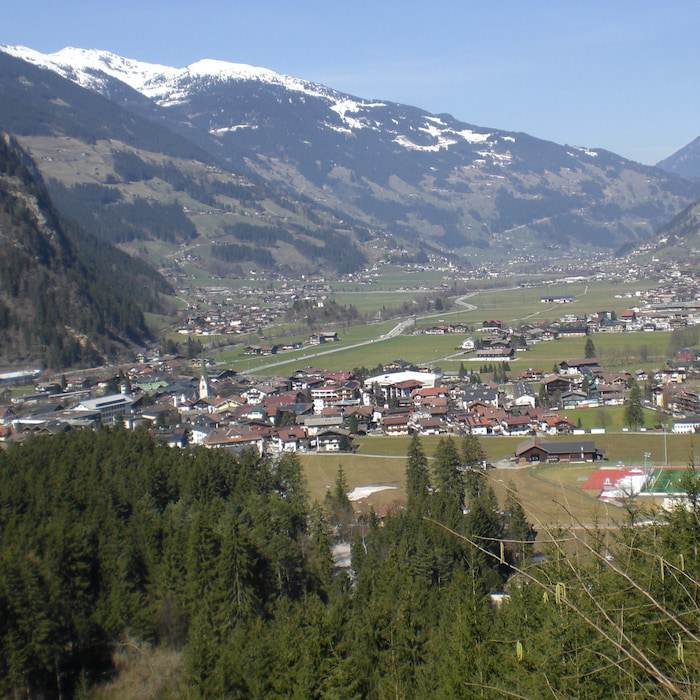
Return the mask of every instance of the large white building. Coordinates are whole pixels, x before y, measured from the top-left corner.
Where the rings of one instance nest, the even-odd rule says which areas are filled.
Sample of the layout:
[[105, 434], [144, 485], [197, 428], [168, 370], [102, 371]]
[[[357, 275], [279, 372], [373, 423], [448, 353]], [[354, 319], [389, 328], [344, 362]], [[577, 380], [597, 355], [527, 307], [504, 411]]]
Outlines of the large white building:
[[124, 415], [130, 412], [134, 400], [122, 394], [114, 394], [91, 399], [87, 399], [82, 401], [70, 410], [79, 411], [95, 412], [99, 413], [102, 423], [113, 423], [117, 416]]
[[406, 394], [408, 397], [415, 388], [432, 388], [437, 387], [442, 375], [437, 373], [413, 371], [403, 371], [388, 373], [367, 378], [364, 383], [365, 390], [371, 391], [376, 386], [382, 391], [387, 399], [393, 396]]

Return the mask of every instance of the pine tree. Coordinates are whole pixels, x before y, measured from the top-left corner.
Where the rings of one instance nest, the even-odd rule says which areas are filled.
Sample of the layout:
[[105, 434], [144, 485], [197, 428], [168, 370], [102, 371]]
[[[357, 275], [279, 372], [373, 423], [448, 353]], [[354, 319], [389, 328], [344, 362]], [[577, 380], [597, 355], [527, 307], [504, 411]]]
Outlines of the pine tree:
[[511, 481], [505, 502], [505, 522], [506, 538], [512, 541], [509, 548], [513, 553], [515, 565], [522, 566], [532, 553], [532, 541], [534, 537], [526, 518], [524, 509], [517, 497], [517, 489]]
[[439, 440], [435, 455], [433, 480], [435, 492], [433, 498], [433, 512], [437, 520], [449, 526], [453, 526], [461, 520], [464, 503], [465, 490], [460, 458], [453, 439], [449, 437], [444, 437]]
[[420, 517], [428, 513], [430, 508], [429, 475], [427, 458], [424, 452], [419, 434], [414, 433], [409, 446], [406, 467], [407, 493], [407, 508], [409, 514]]
[[629, 393], [624, 413], [626, 421], [632, 430], [636, 430], [644, 424], [644, 415], [642, 405], [642, 401], [641, 390], [637, 382], [633, 380]]
[[463, 462], [466, 467], [471, 469], [482, 468], [486, 458], [486, 454], [477, 435], [474, 434], [470, 431], [464, 438], [462, 442], [462, 452]]
[[328, 490], [324, 499], [324, 504], [331, 523], [337, 530], [339, 537], [344, 540], [349, 536], [352, 523], [354, 519], [354, 512], [352, 504], [348, 496], [348, 483], [342, 465], [339, 465], [333, 490]]

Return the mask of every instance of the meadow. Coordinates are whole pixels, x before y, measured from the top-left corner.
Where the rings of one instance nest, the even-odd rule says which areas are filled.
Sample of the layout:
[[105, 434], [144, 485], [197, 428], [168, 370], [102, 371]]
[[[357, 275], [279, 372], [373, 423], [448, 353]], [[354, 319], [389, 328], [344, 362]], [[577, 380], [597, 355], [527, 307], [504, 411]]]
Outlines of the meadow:
[[[399, 337], [388, 339], [380, 337], [402, 319], [336, 329], [341, 340], [331, 347], [309, 346], [273, 359], [245, 356], [241, 347], [220, 353], [216, 359], [239, 371], [264, 371], [274, 362], [275, 373], [288, 374], [300, 366], [315, 364], [331, 371], [365, 366], [369, 368], [398, 359], [418, 364], [438, 364], [444, 370], [457, 370], [463, 362], [467, 368], [475, 369], [475, 353], [466, 353], [458, 348], [464, 336], [456, 334], [441, 336], [415, 333], [438, 323], [460, 322], [472, 327], [476, 336], [485, 318], [498, 318], [504, 326], [516, 326], [526, 322], [552, 321], [565, 314], [585, 315], [594, 311], [611, 310], [619, 314], [635, 303], [635, 293], [652, 283], [618, 284], [598, 282], [590, 284], [572, 283], [533, 288], [488, 289], [469, 294], [464, 300], [476, 308], [471, 309], [459, 304], [422, 316]], [[670, 333], [593, 334], [598, 359], [607, 369], [654, 369], [666, 360]], [[536, 366], [546, 372], [563, 359], [584, 357], [585, 338], [565, 338], [556, 341], [539, 343], [517, 353], [511, 369], [515, 373]], [[424, 293], [419, 289], [411, 291], [390, 289], [383, 291], [363, 289], [355, 292], [339, 291], [335, 301], [356, 306], [362, 313], [372, 315], [379, 311], [403, 305], [406, 297]], [[573, 297], [573, 302], [566, 304], [541, 303], [544, 294]], [[308, 334], [298, 335], [293, 338], [307, 341]], [[369, 342], [366, 347], [350, 347], [362, 342]]]
[[[695, 439], [693, 435], [677, 435], [654, 432], [640, 433], [608, 433], [604, 434], [542, 438], [551, 441], [593, 440], [598, 448], [605, 450], [605, 461], [597, 463], [564, 463], [522, 467], [506, 464], [517, 446], [526, 438], [506, 437], [483, 437], [481, 443], [495, 468], [486, 470], [487, 476], [502, 505], [508, 488], [515, 488], [529, 517], [536, 523], [567, 526], [577, 522], [589, 524], [595, 520], [606, 526], [620, 522], [624, 515], [620, 508], [600, 502], [594, 493], [582, 490], [581, 486], [594, 470], [601, 466], [623, 466], [668, 465], [683, 467], [697, 463]], [[355, 503], [358, 514], [367, 513], [371, 505], [378, 512], [404, 505], [406, 500], [405, 481], [406, 452], [410, 441], [409, 437], [366, 436], [357, 439], [358, 451], [354, 454], [305, 454], [301, 456], [311, 499], [321, 501], [328, 489], [333, 487], [339, 466], [343, 468], [349, 490], [367, 486], [389, 486], [393, 488], [377, 491]], [[431, 461], [440, 437], [430, 436], [422, 438], [423, 448]]]

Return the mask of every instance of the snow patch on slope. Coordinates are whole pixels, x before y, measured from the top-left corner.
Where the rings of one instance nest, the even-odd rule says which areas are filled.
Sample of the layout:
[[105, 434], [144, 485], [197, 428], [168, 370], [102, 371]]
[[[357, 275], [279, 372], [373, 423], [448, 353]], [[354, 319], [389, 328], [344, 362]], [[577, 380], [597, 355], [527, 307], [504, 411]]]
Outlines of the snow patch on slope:
[[356, 114], [364, 109], [376, 107], [383, 107], [386, 103], [376, 102], [371, 103], [367, 102], [358, 102], [350, 98], [346, 98], [335, 101], [331, 106], [330, 109], [338, 114], [343, 122], [351, 129], [375, 128], [357, 118], [348, 115], [350, 114]]

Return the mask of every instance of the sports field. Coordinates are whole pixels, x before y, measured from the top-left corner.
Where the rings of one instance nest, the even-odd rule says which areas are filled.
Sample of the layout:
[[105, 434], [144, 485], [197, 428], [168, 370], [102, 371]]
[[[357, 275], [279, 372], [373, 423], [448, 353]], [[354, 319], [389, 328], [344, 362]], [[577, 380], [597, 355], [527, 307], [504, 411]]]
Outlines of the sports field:
[[664, 494], [672, 495], [684, 492], [680, 485], [681, 479], [687, 468], [654, 468], [652, 473], [643, 490], [643, 493], [659, 495]]

